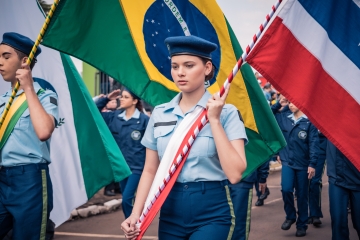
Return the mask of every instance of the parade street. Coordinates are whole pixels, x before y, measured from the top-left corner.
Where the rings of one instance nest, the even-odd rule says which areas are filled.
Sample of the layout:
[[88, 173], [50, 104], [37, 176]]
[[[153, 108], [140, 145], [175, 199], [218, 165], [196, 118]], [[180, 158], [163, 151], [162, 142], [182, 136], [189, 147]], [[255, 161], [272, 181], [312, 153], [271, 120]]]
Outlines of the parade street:
[[301, 238], [313, 240], [360, 240], [360, 152], [358, 148], [360, 132], [360, 0], [107, 0], [0, 0], [0, 61], [0, 240], [98, 240], [102, 239], [155, 240], [284, 240]]
[[[294, 224], [289, 231], [284, 231], [280, 228], [285, 218], [285, 214], [283, 208], [283, 203], [280, 189], [281, 171], [271, 172], [268, 178], [268, 185], [270, 189], [270, 196], [265, 201], [264, 206], [258, 207], [254, 205], [257, 199], [254, 193], [251, 216], [251, 223], [250, 240], [270, 240], [274, 239], [279, 240], [299, 239], [295, 235], [296, 228]], [[121, 222], [125, 219], [122, 210], [117, 210], [115, 212], [72, 221], [64, 223], [63, 225], [56, 229], [55, 240], [74, 240], [87, 239], [91, 240], [114, 239], [125, 239], [120, 227]], [[325, 173], [323, 177], [322, 208], [324, 218], [321, 219], [323, 224], [320, 228], [315, 228], [312, 224], [308, 227], [306, 239], [312, 240], [327, 239], [331, 239], [331, 223], [329, 209], [328, 186], [328, 178]], [[156, 218], [145, 234], [144, 240], [153, 240], [157, 239], [157, 227], [158, 222]], [[349, 221], [350, 239], [357, 239], [356, 233], [352, 226], [351, 218], [349, 213]]]

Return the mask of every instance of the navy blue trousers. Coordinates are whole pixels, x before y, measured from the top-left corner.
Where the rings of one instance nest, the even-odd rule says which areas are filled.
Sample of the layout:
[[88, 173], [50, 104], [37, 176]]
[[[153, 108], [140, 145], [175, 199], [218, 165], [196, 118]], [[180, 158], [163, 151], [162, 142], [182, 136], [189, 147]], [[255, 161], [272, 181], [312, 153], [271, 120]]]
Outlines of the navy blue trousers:
[[139, 174], [135, 174], [133, 173], [128, 177], [120, 182], [120, 185], [123, 199], [122, 200], [122, 207], [125, 217], [125, 219], [129, 217], [131, 214], [133, 208], [133, 204], [135, 195], [140, 179], [141, 175]]
[[231, 240], [246, 240], [249, 238], [251, 219], [251, 212], [253, 192], [253, 189], [243, 187], [235, 185], [229, 185], [230, 190], [236, 218], [235, 219], [235, 227], [233, 235]]
[[230, 191], [226, 181], [215, 182], [199, 182], [177, 183], [176, 182], [161, 209], [159, 223], [159, 240], [211, 240], [230, 239], [235, 227], [235, 219], [232, 201], [231, 200]]
[[[348, 203], [350, 200], [351, 211], [351, 215], [354, 229], [357, 231], [358, 239], [360, 239], [360, 191], [354, 191], [329, 183], [329, 190], [330, 210], [332, 229], [332, 240], [350, 240], [348, 222], [348, 210], [347, 212]], [[356, 236], [351, 236], [351, 239], [356, 239]]]
[[0, 169], [0, 240], [4, 237], [10, 229], [13, 229], [13, 240], [34, 240], [45, 239], [47, 221], [48, 221], [50, 212], [53, 207], [52, 185], [47, 164], [31, 164], [26, 165]]
[[257, 180], [254, 184], [254, 185], [256, 192], [256, 196], [259, 198], [260, 197], [262, 193], [259, 187], [259, 183]]
[[322, 182], [323, 171], [324, 172], [325, 159], [318, 159], [316, 168], [315, 169], [315, 176], [310, 180], [309, 191], [309, 216], [311, 217], [315, 217], [322, 218], [323, 216], [321, 208], [321, 202]]
[[[284, 204], [284, 208], [286, 215], [286, 219], [291, 220], [297, 220], [296, 223], [297, 228], [307, 229], [308, 213], [308, 188], [309, 182], [308, 177], [307, 170], [297, 170], [285, 165], [282, 166], [281, 183], [283, 200]], [[297, 195], [298, 218], [296, 218], [296, 210], [294, 202], [294, 188], [295, 188]]]

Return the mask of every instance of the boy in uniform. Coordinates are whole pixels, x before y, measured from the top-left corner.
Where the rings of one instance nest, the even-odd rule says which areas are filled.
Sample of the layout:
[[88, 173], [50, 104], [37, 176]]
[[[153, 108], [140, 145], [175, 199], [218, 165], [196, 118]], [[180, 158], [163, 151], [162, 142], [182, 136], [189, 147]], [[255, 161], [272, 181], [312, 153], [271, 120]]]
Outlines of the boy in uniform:
[[[0, 115], [2, 116], [13, 89], [17, 82], [20, 81], [20, 88], [0, 129], [0, 240], [4, 237], [10, 229], [13, 229], [13, 239], [45, 239], [46, 224], [53, 206], [52, 186], [49, 174], [48, 164], [50, 163], [50, 139], [57, 123], [58, 115], [57, 96], [54, 92], [41, 89], [40, 85], [33, 81], [31, 70], [37, 60], [35, 58], [29, 66], [25, 63], [35, 42], [19, 33], [4, 33], [0, 48], [0, 73], [5, 81], [11, 83], [11, 88], [0, 97]], [[36, 58], [41, 52], [39, 47], [34, 57]]]

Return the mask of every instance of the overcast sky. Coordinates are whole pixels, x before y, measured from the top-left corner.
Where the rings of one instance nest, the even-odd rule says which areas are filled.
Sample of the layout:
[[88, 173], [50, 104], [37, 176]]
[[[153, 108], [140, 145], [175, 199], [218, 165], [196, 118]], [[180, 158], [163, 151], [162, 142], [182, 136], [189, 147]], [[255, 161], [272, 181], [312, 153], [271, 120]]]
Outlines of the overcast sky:
[[249, 44], [254, 34], [258, 31], [260, 24], [264, 22], [266, 16], [270, 11], [273, 4], [275, 4], [276, 0], [216, 0], [220, 6], [226, 17], [230, 23], [243, 49]]
[[[265, 19], [266, 14], [270, 12], [272, 4], [275, 4], [276, 0], [216, 0], [230, 23], [243, 49], [249, 44], [254, 34], [257, 32], [260, 25]], [[82, 72], [82, 64], [80, 60], [75, 60], [74, 62], [80, 73]], [[52, 0], [47, 0], [47, 2], [52, 3]]]

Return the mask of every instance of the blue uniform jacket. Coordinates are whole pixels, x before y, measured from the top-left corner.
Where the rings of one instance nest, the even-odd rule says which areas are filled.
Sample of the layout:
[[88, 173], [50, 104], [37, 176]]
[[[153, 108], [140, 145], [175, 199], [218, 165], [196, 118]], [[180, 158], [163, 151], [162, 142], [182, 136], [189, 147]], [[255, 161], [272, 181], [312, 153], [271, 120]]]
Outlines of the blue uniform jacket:
[[327, 142], [328, 141], [326, 137], [319, 131], [319, 159], [324, 159], [326, 158], [326, 154]]
[[[149, 119], [147, 115], [140, 113], [140, 118], [132, 118], [126, 121], [118, 115], [124, 110], [116, 110], [112, 112], [103, 112], [101, 113], [112, 134], [120, 149], [128, 165], [133, 173], [137, 174], [141, 174], [143, 170], [145, 162], [146, 149], [141, 143], [141, 139], [143, 138]], [[96, 104], [99, 110], [103, 109], [105, 107], [109, 100], [108, 98], [101, 98]]]
[[[287, 116], [291, 114], [292, 113], [289, 108], [288, 106], [284, 107], [280, 112], [281, 104], [278, 102], [271, 106], [272, 113], [273, 111], [276, 120], [279, 126], [284, 125], [283, 121], [288, 121]], [[288, 162], [289, 156], [288, 149], [289, 148], [285, 147], [279, 153], [280, 158], [283, 163], [286, 162]], [[288, 144], [289, 141], [288, 136], [283, 129], [281, 129], [285, 139]]]
[[269, 161], [267, 161], [259, 167], [256, 172], [257, 172], [257, 179], [259, 183], [266, 183], [266, 180], [269, 174]]
[[276, 108], [279, 109], [279, 103], [275, 103], [272, 107], [273, 112], [275, 113], [275, 117], [287, 143], [287, 145], [284, 149], [279, 152], [280, 158], [282, 160], [282, 164], [297, 169], [302, 170], [311, 167], [315, 168], [316, 166], [319, 153], [319, 135], [318, 131], [312, 123], [308, 119], [304, 118], [300, 119], [296, 124], [288, 117], [291, 113], [288, 109], [288, 107], [286, 107], [281, 111], [276, 112]]
[[334, 145], [329, 141], [327, 141], [326, 157], [327, 163], [327, 173], [330, 183], [335, 184], [344, 188], [356, 191], [360, 191], [360, 172], [356, 168], [340, 150]]

